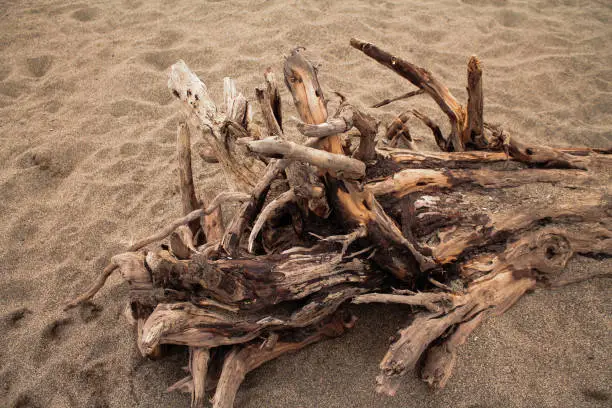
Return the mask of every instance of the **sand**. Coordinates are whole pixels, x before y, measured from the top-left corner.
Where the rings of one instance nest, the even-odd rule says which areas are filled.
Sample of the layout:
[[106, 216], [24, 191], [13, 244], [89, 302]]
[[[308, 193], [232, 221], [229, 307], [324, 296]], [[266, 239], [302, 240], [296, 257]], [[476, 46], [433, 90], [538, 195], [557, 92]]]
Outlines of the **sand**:
[[[179, 111], [165, 85], [167, 68], [181, 57], [205, 80], [215, 100], [220, 100], [223, 76], [232, 76], [250, 99], [268, 65], [280, 74], [283, 56], [295, 45], [306, 46], [311, 59], [321, 64], [320, 77], [324, 89], [341, 91], [358, 105], [366, 106], [411, 89], [408, 83], [347, 46], [351, 35], [373, 42], [434, 71], [460, 100], [465, 98], [465, 63], [472, 53], [483, 59], [487, 119], [533, 143], [609, 147], [612, 141], [612, 9], [607, 1], [510, 1], [450, 0], [426, 2], [356, 1], [234, 1], [228, 2], [111, 0], [107, 1], [5, 1], [0, 1], [0, 328], [0, 407], [187, 407], [188, 396], [164, 393], [165, 388], [181, 377], [186, 354], [179, 351], [159, 361], [143, 361], [135, 348], [132, 330], [122, 315], [128, 287], [113, 276], [91, 306], [64, 314], [60, 304], [86, 287], [113, 254], [180, 214], [180, 198], [176, 190], [175, 132]], [[237, 407], [610, 407], [612, 372], [610, 281], [594, 280], [551, 292], [536, 292], [522, 299], [512, 310], [482, 326], [461, 351], [454, 376], [445, 390], [432, 394], [421, 381], [408, 376], [395, 399], [375, 395], [374, 379], [390, 335], [408, 319], [402, 307], [356, 307], [360, 320], [356, 329], [341, 339], [322, 343], [271, 363], [249, 375], [238, 396]], [[195, 161], [197, 191], [208, 196], [224, 188], [220, 168]], [[444, 122], [430, 100], [420, 97], [381, 108], [379, 115], [386, 120], [415, 105]], [[611, 263], [578, 258], [569, 267], [591, 272], [610, 267]], [[414, 134], [426, 140], [422, 146], [434, 146], [425, 128], [415, 125]], [[281, 90], [288, 117], [294, 113], [287, 90]]]

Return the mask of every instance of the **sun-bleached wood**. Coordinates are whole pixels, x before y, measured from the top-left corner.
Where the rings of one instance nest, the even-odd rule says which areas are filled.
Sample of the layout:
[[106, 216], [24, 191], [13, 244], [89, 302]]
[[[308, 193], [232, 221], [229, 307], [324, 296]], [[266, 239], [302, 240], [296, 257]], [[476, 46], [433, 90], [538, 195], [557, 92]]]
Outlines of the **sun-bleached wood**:
[[[265, 82], [257, 94], [267, 130], [258, 128], [252, 121], [252, 102], [238, 91], [233, 80], [225, 78], [221, 110], [212, 102], [203, 83], [180, 61], [171, 70], [170, 81], [189, 122], [177, 128], [177, 151], [182, 217], [170, 221], [157, 232], [132, 244], [127, 252], [114, 256], [90, 288], [67, 305], [72, 308], [93, 297], [113, 271], [118, 271], [129, 286], [127, 315], [136, 329], [135, 341], [142, 356], [160, 358], [164, 343], [190, 347], [189, 375], [168, 388], [191, 393], [192, 407], [202, 407], [213, 391], [213, 407], [233, 407], [237, 390], [248, 372], [265, 362], [316, 341], [338, 336], [356, 322], [345, 306], [350, 303], [393, 303], [405, 306], [409, 324], [398, 332], [381, 363], [376, 390], [394, 395], [403, 376], [420, 367], [420, 377], [435, 389], [446, 386], [458, 361], [457, 351], [479, 325], [503, 313], [531, 289], [558, 287], [588, 279], [612, 277], [606, 269], [612, 252], [612, 184], [610, 148], [528, 146], [502, 129], [483, 122], [482, 66], [475, 56], [468, 62], [468, 100], [465, 110], [450, 94], [444, 84], [425, 70], [356, 39], [351, 44], [418, 85], [421, 92], [433, 96], [454, 125], [447, 139], [433, 121], [414, 109], [399, 115], [387, 137], [394, 143], [377, 145], [378, 119], [348, 103], [345, 96], [332, 118], [315, 67], [305, 58], [303, 49], [293, 50], [283, 65], [284, 77], [302, 123], [298, 127], [311, 136], [303, 146], [290, 139], [296, 133], [283, 124], [280, 93], [271, 69], [264, 71]], [[198, 200], [191, 173], [190, 131], [198, 128], [227, 173], [228, 191], [219, 195], [205, 208]], [[441, 152], [428, 152], [392, 147], [410, 137], [410, 112], [431, 129]], [[221, 218], [211, 216], [219, 225], [197, 224], [228, 201], [243, 202], [224, 232]], [[575, 253], [601, 263], [602, 271], [587, 276], [572, 269], [561, 272]], [[271, 157], [264, 172], [254, 171], [255, 154], [245, 155], [247, 147]], [[356, 150], [349, 142], [353, 136], [361, 139]], [[275, 134], [277, 138], [259, 140], [261, 134]]]

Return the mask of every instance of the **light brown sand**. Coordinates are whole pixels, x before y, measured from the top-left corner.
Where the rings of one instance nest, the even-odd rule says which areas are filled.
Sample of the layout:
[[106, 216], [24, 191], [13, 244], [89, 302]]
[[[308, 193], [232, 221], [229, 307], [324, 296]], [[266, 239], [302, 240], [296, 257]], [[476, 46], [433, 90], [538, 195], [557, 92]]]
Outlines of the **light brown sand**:
[[[186, 355], [181, 352], [158, 362], [142, 361], [135, 348], [132, 331], [121, 314], [128, 289], [114, 276], [95, 300], [97, 307], [62, 313], [60, 303], [85, 288], [111, 255], [125, 247], [129, 239], [144, 236], [180, 213], [176, 188], [175, 143], [177, 108], [165, 85], [165, 69], [181, 57], [206, 81], [214, 97], [219, 101], [223, 76], [232, 76], [249, 97], [269, 64], [279, 73], [283, 57], [294, 45], [306, 46], [313, 61], [322, 63], [320, 77], [325, 89], [341, 91], [358, 104], [366, 105], [411, 89], [408, 83], [347, 46], [351, 35], [373, 42], [434, 71], [461, 100], [465, 98], [465, 64], [470, 54], [479, 54], [485, 69], [486, 118], [533, 142], [610, 147], [612, 140], [612, 9], [608, 1], [518, 1], [450, 0], [425, 2], [349, 1], [269, 1], [227, 2], [118, 0], [79, 2], [69, 0], [0, 2], [0, 316], [0, 407], [187, 407], [187, 396], [165, 393], [163, 389], [181, 377]], [[409, 375], [396, 398], [382, 398], [372, 392], [378, 363], [387, 348], [387, 339], [407, 318], [401, 307], [358, 307], [359, 326], [344, 338], [317, 345], [264, 366], [250, 375], [238, 395], [238, 407], [541, 407], [610, 406], [611, 360], [610, 282], [600, 280], [527, 296], [505, 315], [485, 324], [461, 351], [456, 373], [446, 389], [435, 394]], [[222, 188], [219, 169], [196, 162], [198, 190], [210, 194]], [[441, 120], [432, 103], [421, 97], [382, 109], [384, 119], [415, 104]], [[581, 258], [569, 267], [593, 271], [611, 264]], [[429, 140], [429, 134], [417, 125], [414, 132]], [[30, 310], [21, 317], [11, 313], [21, 308]], [[283, 89], [284, 106], [290, 106], [289, 94]]]

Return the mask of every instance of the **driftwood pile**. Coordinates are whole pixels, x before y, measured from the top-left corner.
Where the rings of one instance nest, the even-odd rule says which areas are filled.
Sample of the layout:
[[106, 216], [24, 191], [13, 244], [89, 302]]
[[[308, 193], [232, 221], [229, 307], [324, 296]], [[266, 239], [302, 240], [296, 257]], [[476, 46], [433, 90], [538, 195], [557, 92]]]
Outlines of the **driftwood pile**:
[[[265, 84], [255, 92], [266, 128], [254, 123], [252, 103], [236, 90], [233, 80], [225, 78], [223, 109], [217, 109], [204, 84], [181, 60], [171, 67], [168, 85], [186, 113], [186, 122], [179, 125], [177, 141], [183, 218], [172, 221], [165, 229], [132, 245], [125, 253], [115, 256], [89, 291], [67, 304], [70, 308], [91, 299], [112, 272], [118, 269], [130, 286], [130, 307], [137, 330], [137, 345], [143, 356], [159, 356], [163, 344], [186, 345], [190, 349], [189, 375], [170, 388], [192, 392], [192, 408], [206, 405], [206, 394], [214, 390], [213, 407], [232, 407], [237, 391], [246, 374], [267, 361], [325, 339], [341, 335], [356, 322], [345, 306], [349, 303], [403, 303], [414, 317], [410, 325], [400, 330], [381, 363], [376, 390], [393, 396], [403, 375], [418, 368], [422, 378], [433, 387], [445, 387], [455, 363], [457, 349], [486, 318], [502, 314], [524, 294], [538, 286], [555, 287], [586, 278], [560, 274], [573, 254], [599, 258], [612, 255], [610, 149], [560, 148], [523, 144], [515, 137], [483, 120], [482, 68], [475, 56], [468, 61], [468, 105], [462, 106], [439, 80], [426, 70], [364, 42], [352, 38], [350, 45], [410, 81], [418, 90], [378, 103], [375, 107], [420, 94], [430, 95], [450, 120], [450, 134], [445, 136], [438, 125], [417, 110], [403, 113], [379, 133], [379, 121], [348, 103], [341, 94], [338, 110], [331, 116], [315, 69], [297, 48], [284, 62], [284, 79], [301, 120], [296, 130], [284, 126], [279, 90], [273, 72], [265, 71]], [[203, 137], [208, 147], [201, 157], [221, 164], [230, 189], [206, 204], [199, 200], [192, 179], [190, 134]], [[418, 151], [408, 128], [408, 119], [414, 115], [429, 127], [441, 152]], [[555, 194], [539, 204], [524, 203], [516, 187], [530, 185]], [[243, 203], [226, 226], [219, 206], [231, 201]], [[149, 244], [168, 238], [167, 243], [155, 248]], [[356, 149], [351, 141], [354, 136], [361, 138]]]

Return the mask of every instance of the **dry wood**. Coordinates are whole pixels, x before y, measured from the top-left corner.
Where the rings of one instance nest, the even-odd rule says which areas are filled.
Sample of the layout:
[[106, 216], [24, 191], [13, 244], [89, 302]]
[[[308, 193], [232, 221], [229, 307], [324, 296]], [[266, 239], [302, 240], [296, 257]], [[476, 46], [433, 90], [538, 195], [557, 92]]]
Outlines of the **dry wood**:
[[273, 160], [268, 165], [265, 172], [254, 188], [250, 199], [244, 203], [236, 213], [225, 232], [221, 242], [221, 246], [225, 252], [232, 256], [237, 254], [239, 244], [243, 233], [249, 224], [255, 219], [263, 204], [271, 183], [289, 164], [289, 160]]
[[[197, 198], [193, 182], [191, 159], [191, 141], [189, 128], [185, 122], [179, 122], [177, 130], [177, 149], [179, 176], [179, 184], [181, 195], [181, 200], [183, 208], [183, 214], [186, 215], [195, 210], [201, 207]], [[195, 235], [200, 227], [198, 222], [189, 225]]]
[[[343, 219], [353, 228], [360, 226], [366, 226], [369, 238], [376, 243], [385, 247], [384, 254], [379, 255], [375, 258], [381, 267], [385, 268], [401, 279], [410, 279], [419, 271], [431, 268], [432, 264], [427, 258], [417, 251], [412, 243], [404, 237], [394, 222], [384, 211], [370, 192], [353, 182], [338, 180], [328, 175], [326, 178], [328, 187], [328, 194]], [[296, 48], [285, 62], [285, 81], [293, 96], [296, 107], [303, 121], [316, 124], [325, 122], [327, 118], [327, 111], [323, 94], [314, 69]], [[339, 155], [344, 153], [340, 138], [336, 135], [321, 139], [319, 146], [323, 149]]]
[[452, 151], [452, 146], [449, 138], [448, 141], [443, 135], [438, 125], [425, 115], [417, 110], [413, 110], [412, 112], [414, 116], [421, 120], [424, 124], [430, 128], [434, 136], [435, 141], [439, 148], [443, 151], [448, 152]]
[[210, 359], [210, 354], [209, 349], [205, 348], [195, 347], [190, 349], [189, 371], [190, 371], [192, 379], [191, 408], [204, 408], [206, 403], [206, 383], [209, 359]]
[[463, 138], [464, 143], [473, 143], [478, 146], [484, 147], [488, 144], [484, 136], [484, 124], [483, 117], [484, 103], [482, 85], [482, 70], [480, 66], [480, 62], [477, 57], [472, 56], [468, 63], [468, 83], [467, 90], [468, 94], [467, 113], [467, 126], [464, 133]]
[[398, 294], [372, 293], [357, 296], [351, 301], [356, 304], [367, 303], [392, 303], [416, 306], [421, 306], [432, 312], [439, 313], [444, 310], [444, 304], [450, 304], [452, 297], [450, 294], [444, 293], [416, 293], [408, 295]]
[[253, 253], [255, 240], [256, 239], [264, 224], [267, 220], [276, 216], [278, 212], [282, 211], [288, 203], [293, 202], [297, 199], [296, 194], [292, 188], [275, 199], [262, 210], [253, 227], [249, 236], [248, 245], [249, 252]]
[[[444, 386], [454, 365], [456, 347], [464, 342], [471, 331], [487, 317], [500, 315], [510, 307], [527, 291], [535, 287], [539, 272], [550, 276], [562, 269], [573, 254], [570, 237], [564, 231], [555, 229], [544, 229], [524, 236], [518, 241], [508, 246], [493, 270], [485, 277], [471, 284], [465, 294], [453, 296], [453, 308], [444, 314], [436, 313], [422, 313], [406, 328], [399, 331], [399, 338], [391, 347], [381, 363], [381, 374], [378, 378], [378, 392], [394, 395], [398, 385], [397, 379], [401, 374], [415, 367], [419, 359], [429, 345], [454, 325], [458, 325], [459, 333], [445, 340], [440, 347], [433, 347], [432, 355], [427, 358], [423, 373], [424, 379], [432, 385]], [[468, 325], [462, 328], [463, 323]]]
[[442, 168], [480, 168], [488, 164], [499, 162], [506, 162], [511, 159], [508, 155], [503, 152], [475, 151], [459, 152], [432, 152], [416, 151], [405, 149], [396, 149], [384, 147], [379, 147], [377, 151], [379, 155], [390, 160], [399, 165], [398, 170], [401, 168], [416, 168], [420, 169], [429, 168], [437, 169]]
[[562, 171], [554, 169], [545, 170], [533, 169], [524, 169], [512, 171], [497, 171], [486, 169], [448, 169], [442, 170], [420, 169], [405, 169], [395, 173], [392, 177], [379, 181], [368, 183], [367, 188], [376, 196], [386, 196], [398, 199], [413, 193], [443, 189], [448, 189], [468, 183], [485, 188], [499, 188], [519, 186], [525, 184], [542, 182], [549, 183], [563, 183], [568, 182], [575, 185], [585, 184], [591, 178], [583, 172], [575, 170], [571, 171]]
[[[168, 86], [174, 95], [183, 102], [190, 121], [194, 126], [200, 130], [206, 141], [223, 167], [231, 188], [236, 188], [241, 191], [248, 191], [255, 185], [261, 168], [256, 167], [250, 160], [240, 160], [231, 153], [222, 139], [222, 128], [226, 118], [235, 119], [234, 115], [240, 115], [242, 103], [234, 103], [233, 98], [236, 97], [233, 81], [228, 81], [227, 89], [224, 93], [226, 97], [226, 106], [229, 111], [228, 115], [223, 116], [217, 111], [217, 107], [208, 94], [207, 88], [204, 84], [187, 66], [182, 60], [172, 65], [169, 77]], [[246, 163], [253, 164], [253, 168], [244, 165]]]
[[[281, 136], [283, 133], [279, 123], [278, 122], [273, 110], [273, 103], [271, 99], [270, 100], [271, 96], [266, 89], [256, 88], [255, 93], [261, 109], [268, 131], [268, 136]], [[281, 102], [277, 102], [279, 107]]]
[[197, 249], [195, 247], [193, 234], [190, 228], [186, 224], [178, 227], [175, 231], [171, 233], [170, 238], [170, 247], [172, 252], [177, 258], [182, 259], [188, 259], [191, 255], [192, 252], [197, 252]]
[[408, 112], [403, 112], [396, 118], [390, 123], [387, 129], [385, 137], [389, 142], [389, 146], [394, 148], [397, 147], [400, 141], [403, 140], [407, 148], [411, 150], [416, 150], [416, 146], [413, 141], [408, 127], [408, 121], [409, 119]]
[[399, 100], [407, 99], [414, 96], [419, 95], [424, 93], [424, 89], [419, 89], [417, 90], [408, 92], [399, 96], [387, 99], [385, 99], [373, 105], [372, 104], [372, 108], [378, 108]]
[[[260, 132], [252, 123], [252, 107], [230, 78], [225, 78], [223, 112], [217, 110], [204, 85], [181, 60], [171, 68], [169, 85], [188, 112], [189, 123], [199, 129], [226, 173], [230, 191], [219, 195], [205, 208], [199, 201], [192, 181], [190, 128], [181, 123], [176, 134], [183, 216], [167, 224], [156, 233], [133, 244], [127, 252], [114, 256], [88, 291], [70, 302], [67, 309], [92, 298], [116, 269], [129, 284], [129, 318], [136, 327], [137, 347], [143, 356], [159, 357], [163, 343], [190, 347], [189, 375], [168, 388], [190, 392], [192, 408], [206, 405], [205, 394], [216, 388], [212, 405], [219, 408], [233, 407], [236, 393], [246, 374], [265, 362], [319, 340], [340, 335], [355, 323], [344, 307], [349, 303], [394, 303], [406, 305], [415, 318], [398, 335], [381, 362], [377, 391], [394, 395], [402, 376], [422, 362], [421, 377], [433, 387], [445, 387], [457, 362], [457, 350], [486, 318], [500, 315], [528, 291], [538, 288], [553, 288], [593, 278], [612, 276], [608, 271], [586, 276], [561, 272], [574, 253], [603, 260], [604, 269], [612, 250], [612, 199], [609, 148], [555, 148], [525, 145], [499, 129], [483, 122], [482, 68], [474, 56], [468, 64], [468, 102], [464, 110], [441, 82], [425, 70], [361, 41], [351, 40], [352, 45], [416, 84], [420, 93], [430, 94], [451, 120], [451, 135], [446, 139], [436, 124], [416, 110], [413, 114], [431, 128], [441, 152], [419, 152], [391, 147], [409, 136], [407, 115], [402, 113], [389, 129], [390, 146], [375, 148], [378, 120], [348, 104], [343, 96], [337, 113], [331, 119], [315, 69], [296, 48], [284, 63], [284, 75], [302, 123], [297, 127], [310, 138], [304, 147], [284, 139], [280, 94], [271, 69], [265, 71], [265, 84], [256, 93], [271, 138], [258, 140]], [[534, 187], [514, 188], [531, 182], [561, 194], [535, 204], [519, 196]], [[215, 212], [225, 201], [243, 201], [224, 233], [222, 220]], [[246, 148], [273, 157], [262, 173], [244, 153]], [[362, 140], [353, 154], [343, 139], [354, 126]], [[482, 206], [483, 200], [504, 204], [490, 211]], [[147, 245], [168, 238], [168, 244], [153, 249]], [[464, 148], [480, 149], [465, 153]]]
[[[299, 162], [290, 162], [286, 167], [285, 172], [290, 185], [296, 195], [294, 200], [301, 210], [303, 216], [307, 216], [308, 211], [312, 211], [319, 216], [324, 217], [329, 213], [329, 207], [323, 193], [324, 187], [317, 177], [314, 168], [303, 163]], [[279, 92], [275, 77], [269, 67], [264, 74], [266, 81], [266, 88], [256, 89], [256, 94], [260, 104], [270, 134], [285, 138], [282, 129], [282, 106]], [[249, 251], [253, 252], [253, 241], [249, 240]]]
[[[233, 201], [244, 201], [252, 198], [248, 194], [232, 192], [223, 192], [218, 195], [206, 209], [200, 209], [193, 211], [184, 217], [175, 220], [160, 231], [155, 234], [140, 240], [133, 244], [128, 249], [129, 252], [137, 251], [151, 243], [161, 240], [168, 236], [177, 228], [198, 219], [204, 215], [212, 214], [222, 203]], [[92, 298], [104, 285], [107, 279], [118, 267], [112, 259], [99, 276], [96, 281], [86, 292], [65, 304], [64, 309], [65, 310], [75, 307]]]
[[587, 169], [587, 161], [581, 157], [572, 155], [564, 152], [560, 150], [545, 146], [541, 146], [527, 145], [514, 138], [511, 138], [507, 148], [510, 155], [516, 160], [532, 164], [539, 164], [545, 167], [570, 168]]
[[445, 85], [440, 82], [428, 71], [411, 63], [390, 54], [380, 49], [374, 45], [354, 38], [350, 40], [351, 46], [363, 52], [363, 53], [407, 79], [413, 84], [431, 96], [449, 118], [451, 126], [451, 133], [448, 138], [453, 147], [454, 151], [462, 151], [465, 149], [462, 137], [465, 125], [466, 113], [464, 109], [457, 101]]
[[264, 78], [266, 82], [266, 90], [274, 116], [282, 132], [283, 127], [282, 110], [282, 101], [280, 95], [280, 93], [276, 79], [276, 77], [271, 68], [267, 68], [264, 74]]
[[[189, 128], [185, 122], [180, 122], [178, 126], [177, 135], [177, 149], [179, 173], [179, 183], [181, 194], [181, 200], [183, 207], [183, 214], [186, 215], [204, 205], [197, 198], [193, 181], [191, 157], [191, 138]], [[213, 213], [204, 215], [201, 219], [190, 222], [189, 226], [194, 237], [201, 227], [207, 239], [211, 241], [219, 240], [223, 233], [223, 223], [221, 209], [217, 208]], [[188, 248], [190, 243], [183, 240], [184, 243]], [[191, 247], [193, 247], [193, 237], [191, 240]], [[183, 234], [182, 238], [186, 238]]]
[[353, 121], [352, 112], [347, 110], [345, 115], [329, 119], [328, 121], [320, 124], [314, 124], [298, 123], [297, 128], [302, 134], [308, 137], [321, 138], [335, 135], [347, 132], [353, 127]]
[[277, 341], [273, 347], [263, 348], [256, 344], [250, 344], [243, 347], [237, 346], [230, 352], [225, 361], [217, 389], [212, 401], [214, 408], [232, 408], [237, 391], [246, 374], [268, 361], [276, 358], [283, 354], [299, 350], [313, 343], [342, 335], [346, 329], [350, 329], [354, 324], [354, 320], [351, 315], [348, 318], [341, 313], [336, 313], [329, 321], [314, 328], [315, 332], [298, 341]]
[[343, 155], [330, 153], [323, 150], [311, 148], [292, 142], [271, 137], [262, 140], [249, 142], [247, 145], [249, 150], [253, 152], [275, 158], [280, 158], [300, 161], [311, 164], [321, 169], [327, 170], [329, 172], [340, 178], [353, 179], [359, 179], [365, 177], [365, 164], [361, 161], [350, 158]]
[[355, 158], [366, 162], [376, 159], [376, 137], [378, 130], [378, 121], [370, 115], [351, 107], [353, 111], [353, 121], [355, 128], [360, 132], [360, 143], [358, 148], [354, 155]]
[[211, 148], [207, 146], [203, 146], [198, 152], [199, 155], [202, 160], [207, 163], [217, 163], [219, 162], [217, 158]]
[[579, 204], [568, 204], [552, 206], [548, 205], [539, 207], [527, 206], [518, 206], [511, 211], [492, 214], [490, 220], [483, 228], [475, 229], [471, 228], [451, 231], [440, 231], [440, 243], [432, 249], [433, 256], [440, 263], [446, 263], [453, 262], [463, 253], [470, 248], [477, 247], [493, 242], [500, 237], [504, 237], [528, 228], [543, 220], [571, 220], [579, 222], [597, 221], [606, 215], [610, 210], [610, 201], [598, 194], [582, 195]]

